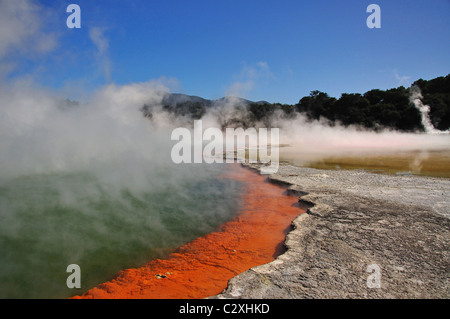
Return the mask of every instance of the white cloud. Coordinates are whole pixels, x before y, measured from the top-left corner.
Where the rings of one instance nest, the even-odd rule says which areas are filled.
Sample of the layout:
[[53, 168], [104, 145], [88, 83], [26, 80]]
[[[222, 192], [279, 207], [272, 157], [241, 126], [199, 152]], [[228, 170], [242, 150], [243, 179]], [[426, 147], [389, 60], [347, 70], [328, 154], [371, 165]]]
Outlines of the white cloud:
[[256, 85], [257, 81], [264, 79], [270, 79], [275, 78], [273, 74], [270, 70], [268, 63], [264, 61], [261, 61], [252, 66], [245, 64], [241, 70], [239, 75], [237, 76], [237, 80], [228, 87], [225, 92], [225, 95], [230, 96], [234, 96], [245, 97]]
[[104, 34], [105, 30], [104, 28], [94, 27], [90, 29], [89, 34], [90, 38], [96, 47], [99, 55], [103, 55], [104, 54], [108, 51], [109, 47], [109, 42], [107, 38], [106, 38]]
[[395, 68], [394, 73], [394, 75], [400, 85], [406, 85], [410, 84], [411, 80], [411, 77], [409, 76], [403, 76], [399, 75], [398, 71]]
[[104, 74], [106, 81], [110, 83], [111, 77], [111, 64], [110, 60], [108, 56], [109, 46], [109, 41], [106, 37], [104, 33], [105, 33], [105, 28], [96, 27], [92, 27], [89, 31], [89, 36], [91, 40], [98, 50], [96, 54], [100, 64], [100, 66]]
[[251, 80], [249, 80], [245, 82], [235, 82], [230, 86], [229, 86], [225, 92], [225, 96], [230, 96], [245, 97], [248, 92], [252, 90], [254, 86], [254, 82]]
[[50, 51], [55, 47], [57, 42], [55, 34], [51, 33], [47, 33], [43, 31], [44, 26], [43, 19], [44, 14], [40, 5], [31, 0], [0, 0], [0, 59], [4, 58], [13, 51], [17, 50], [22, 54], [46, 53]]

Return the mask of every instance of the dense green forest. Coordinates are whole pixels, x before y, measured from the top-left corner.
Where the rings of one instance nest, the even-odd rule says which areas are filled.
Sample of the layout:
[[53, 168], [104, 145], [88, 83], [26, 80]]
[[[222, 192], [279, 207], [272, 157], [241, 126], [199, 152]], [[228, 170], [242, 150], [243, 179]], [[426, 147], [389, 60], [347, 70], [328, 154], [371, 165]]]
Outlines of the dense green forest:
[[[312, 91], [309, 96], [302, 97], [296, 105], [262, 102], [255, 102], [239, 99], [235, 107], [236, 112], [230, 114], [222, 123], [222, 127], [233, 126], [239, 126], [248, 127], [252, 126], [257, 122], [264, 123], [267, 128], [271, 126], [273, 115], [283, 118], [293, 118], [298, 113], [305, 115], [308, 120], [325, 120], [331, 125], [339, 124], [344, 126], [355, 125], [375, 130], [389, 128], [401, 131], [423, 131], [420, 112], [410, 100], [412, 87], [416, 86], [420, 88], [423, 96], [422, 102], [430, 107], [430, 118], [434, 127], [440, 130], [448, 130], [450, 126], [450, 74], [445, 77], [440, 77], [430, 80], [419, 79], [409, 88], [401, 87], [385, 90], [373, 89], [363, 94], [355, 93], [343, 93], [338, 99], [320, 91]], [[174, 94], [164, 101], [163, 109], [172, 113], [197, 119], [202, 118], [210, 108], [221, 104], [210, 100], [178, 94]], [[150, 113], [147, 106], [143, 106], [147, 117]]]
[[411, 90], [413, 86], [418, 86], [422, 92], [423, 97], [422, 102], [430, 107], [430, 117], [433, 124], [438, 130], [446, 130], [450, 128], [450, 74], [445, 77], [439, 77], [429, 81], [420, 79], [414, 83], [411, 88], [399, 87], [383, 91], [377, 89], [371, 90], [363, 94], [349, 94], [345, 93], [338, 99], [329, 96], [325, 93], [317, 91], [311, 92], [310, 96], [304, 97], [295, 105], [296, 111], [306, 114], [309, 119], [315, 119], [324, 118], [333, 123], [337, 121], [345, 125], [360, 125], [370, 129], [389, 128], [405, 131], [423, 130], [420, 113], [410, 101]]

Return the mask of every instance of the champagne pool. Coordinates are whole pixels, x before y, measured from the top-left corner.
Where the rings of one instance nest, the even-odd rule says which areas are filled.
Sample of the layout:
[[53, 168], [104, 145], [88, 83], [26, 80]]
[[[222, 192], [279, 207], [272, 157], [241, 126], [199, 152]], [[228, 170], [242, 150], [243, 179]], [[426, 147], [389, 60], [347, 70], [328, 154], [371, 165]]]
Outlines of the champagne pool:
[[[2, 221], [0, 225], [0, 298], [66, 298], [80, 293], [110, 279], [120, 270], [140, 266], [155, 258], [163, 258], [185, 243], [212, 231], [235, 215], [239, 210], [238, 196], [241, 185], [239, 181], [220, 178], [227, 165], [193, 165], [179, 169], [188, 170], [194, 173], [184, 176], [170, 167], [160, 167], [157, 175], [153, 173], [152, 178], [158, 175], [158, 185], [142, 190], [124, 188], [116, 189], [93, 174], [85, 172], [69, 173], [39, 174], [19, 177], [0, 181], [0, 209]], [[65, 283], [69, 275], [66, 271], [69, 264], [78, 264], [81, 270], [81, 289], [69, 289]], [[176, 176], [176, 183], [169, 182]]]

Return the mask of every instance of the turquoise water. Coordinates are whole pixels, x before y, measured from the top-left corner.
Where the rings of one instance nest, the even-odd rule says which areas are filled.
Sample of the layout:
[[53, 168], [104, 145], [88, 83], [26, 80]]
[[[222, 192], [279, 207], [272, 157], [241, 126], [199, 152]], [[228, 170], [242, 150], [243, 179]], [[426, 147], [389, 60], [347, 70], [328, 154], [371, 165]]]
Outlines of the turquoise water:
[[[2, 221], [0, 225], [0, 298], [65, 298], [76, 295], [112, 278], [119, 270], [140, 266], [152, 259], [164, 257], [180, 246], [195, 238], [212, 231], [235, 215], [239, 209], [239, 194], [241, 185], [237, 181], [221, 178], [220, 174], [226, 169], [226, 165], [196, 165], [183, 169], [194, 173], [181, 176], [169, 167], [152, 174], [146, 187], [133, 188], [127, 187], [114, 187], [94, 174], [83, 172], [66, 174], [62, 173], [24, 176], [0, 182], [0, 215]], [[67, 274], [66, 269], [69, 264], [78, 264], [81, 269], [81, 289], [69, 289], [66, 285]]]

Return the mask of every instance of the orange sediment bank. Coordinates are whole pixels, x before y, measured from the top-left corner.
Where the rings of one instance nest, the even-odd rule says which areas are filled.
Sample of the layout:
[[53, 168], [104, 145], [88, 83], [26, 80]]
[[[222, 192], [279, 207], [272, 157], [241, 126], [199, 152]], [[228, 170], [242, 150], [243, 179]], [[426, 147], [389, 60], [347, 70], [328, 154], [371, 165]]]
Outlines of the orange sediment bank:
[[292, 220], [304, 211], [299, 208], [296, 197], [287, 196], [284, 188], [267, 182], [266, 177], [244, 168], [239, 165], [232, 165], [230, 172], [223, 177], [244, 181], [244, 186], [242, 210], [238, 216], [221, 226], [217, 231], [199, 238], [183, 246], [173, 253], [166, 259], [157, 259], [152, 261], [140, 268], [123, 270], [116, 275], [114, 279], [98, 286], [75, 298], [138, 299], [142, 298], [155, 299], [197, 299], [204, 298], [218, 294], [226, 288], [229, 279], [255, 266], [264, 264], [272, 261], [284, 251], [283, 241], [290, 228]]

